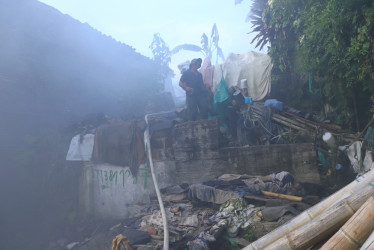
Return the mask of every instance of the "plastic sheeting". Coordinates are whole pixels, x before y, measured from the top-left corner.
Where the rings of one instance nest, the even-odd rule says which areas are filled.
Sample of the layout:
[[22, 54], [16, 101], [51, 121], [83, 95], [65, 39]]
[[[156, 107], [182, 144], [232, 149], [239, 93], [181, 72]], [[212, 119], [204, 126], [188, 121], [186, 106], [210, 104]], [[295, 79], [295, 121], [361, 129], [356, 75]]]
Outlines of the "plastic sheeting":
[[202, 74], [203, 80], [205, 87], [211, 89], [213, 82], [213, 77], [214, 67], [211, 63], [211, 61], [209, 57], [208, 57], [206, 58], [205, 58], [203, 63], [201, 67], [198, 71]]
[[82, 135], [77, 135], [72, 138], [66, 158], [66, 160], [71, 161], [89, 161], [91, 160], [94, 144], [94, 134], [88, 134], [81, 136]]
[[362, 144], [360, 141], [356, 141], [348, 148], [347, 155], [356, 174], [361, 172], [362, 162], [362, 157], [361, 150]]
[[353, 169], [355, 173], [357, 173], [360, 175], [365, 173], [366, 172], [374, 165], [372, 157], [372, 152], [368, 150], [365, 152], [365, 156], [363, 157], [362, 147], [362, 143], [361, 141], [357, 141], [348, 147], [347, 151], [347, 155], [351, 163]]
[[[258, 101], [263, 99], [270, 93], [271, 89], [270, 75], [272, 67], [271, 59], [268, 55], [251, 51], [244, 54], [237, 54], [231, 53], [222, 65], [217, 65], [214, 66], [213, 83], [213, 92], [215, 92], [221, 79], [222, 74], [229, 88], [233, 86], [241, 89], [245, 87], [242, 80], [246, 79], [248, 95], [250, 97], [255, 101]], [[222, 66], [223, 74], [220, 68]]]

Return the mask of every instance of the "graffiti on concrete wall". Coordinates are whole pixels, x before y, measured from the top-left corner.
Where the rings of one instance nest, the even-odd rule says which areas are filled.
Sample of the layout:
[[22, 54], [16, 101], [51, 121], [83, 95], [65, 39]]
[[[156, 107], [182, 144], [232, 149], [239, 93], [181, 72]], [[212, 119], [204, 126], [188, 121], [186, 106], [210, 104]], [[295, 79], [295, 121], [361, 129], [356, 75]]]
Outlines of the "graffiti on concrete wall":
[[120, 169], [122, 170], [117, 169], [113, 170], [113, 169], [104, 170], [99, 168], [92, 168], [91, 172], [93, 179], [99, 181], [101, 189], [106, 189], [111, 187], [114, 185], [120, 185], [124, 188], [127, 183], [138, 184], [138, 177], [142, 181], [145, 189], [148, 187], [148, 179], [151, 177], [150, 170], [145, 163], [139, 170], [138, 176], [132, 176], [130, 169]]

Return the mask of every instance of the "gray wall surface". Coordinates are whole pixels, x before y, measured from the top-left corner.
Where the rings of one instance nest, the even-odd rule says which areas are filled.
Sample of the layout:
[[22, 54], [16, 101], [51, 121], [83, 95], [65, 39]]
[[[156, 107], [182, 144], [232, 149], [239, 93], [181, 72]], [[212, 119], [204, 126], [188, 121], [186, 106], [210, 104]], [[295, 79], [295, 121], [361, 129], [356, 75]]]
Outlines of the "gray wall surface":
[[[223, 174], [267, 175], [279, 171], [289, 171], [297, 181], [319, 183], [320, 179], [317, 167], [316, 151], [312, 143], [299, 144], [265, 145], [259, 146], [219, 148], [219, 126], [217, 120], [205, 120], [196, 122], [191, 122], [175, 125], [173, 128], [155, 132], [151, 140], [152, 154], [159, 188], [185, 183], [198, 183], [215, 179]], [[151, 197], [155, 195], [149, 164], [141, 164], [137, 176], [133, 177], [128, 167], [101, 164], [84, 166], [81, 184], [81, 204], [86, 213], [102, 217], [121, 218], [133, 216], [140, 211], [139, 204], [149, 203]]]

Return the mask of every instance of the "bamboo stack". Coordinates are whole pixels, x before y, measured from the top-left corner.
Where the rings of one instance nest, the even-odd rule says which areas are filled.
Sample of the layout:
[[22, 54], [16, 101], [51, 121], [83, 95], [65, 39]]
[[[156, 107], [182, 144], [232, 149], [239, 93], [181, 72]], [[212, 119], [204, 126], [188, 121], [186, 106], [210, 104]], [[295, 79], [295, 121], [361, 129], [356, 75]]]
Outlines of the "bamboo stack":
[[[342, 128], [338, 125], [325, 123], [317, 122], [305, 119], [291, 112], [284, 111], [280, 114], [272, 114], [271, 119], [277, 123], [291, 128], [300, 131], [304, 131], [312, 133], [316, 132], [318, 129], [322, 128], [328, 131], [330, 131], [334, 134], [337, 134], [341, 129]], [[262, 106], [254, 105], [251, 108], [257, 115], [261, 115], [264, 107]]]
[[[374, 194], [374, 189], [371, 182], [374, 182], [374, 171], [371, 170], [335, 193], [302, 213], [285, 224], [281, 226], [244, 248], [244, 250], [258, 249], [272, 249], [305, 248], [314, 244], [336, 232], [360, 207], [366, 200]], [[326, 224], [327, 220], [329, 224]]]
[[[374, 231], [367, 241], [366, 239], [372, 230], [374, 219], [374, 204], [373, 200], [374, 192], [374, 169], [373, 169], [352, 182], [348, 185], [302, 213], [287, 223], [283, 225], [244, 248], [244, 250], [275, 249], [306, 249], [311, 247], [325, 239], [334, 235], [344, 224], [345, 226], [334, 236], [325, 249], [334, 249], [335, 244], [337, 245], [335, 249], [358, 249], [361, 245], [363, 249], [374, 249]], [[286, 113], [290, 118], [277, 114], [273, 114], [271, 119], [276, 122], [297, 130], [312, 133], [318, 132], [319, 129], [327, 129], [335, 135], [340, 128], [335, 125], [318, 123], [307, 120], [287, 112], [282, 112], [282, 114]], [[352, 247], [351, 242], [346, 242], [343, 247], [338, 244], [345, 235], [353, 241], [354, 247]], [[261, 116], [262, 111], [261, 107], [252, 106], [252, 111]], [[361, 223], [361, 227], [357, 227], [357, 223]], [[361, 243], [366, 240], [363, 246]]]
[[374, 188], [368, 185], [361, 191], [357, 194], [348, 197], [340, 201], [326, 210], [308, 223], [283, 236], [275, 242], [266, 247], [266, 249], [307, 249], [309, 248], [330, 236], [338, 230], [365, 202], [369, 198], [374, 194]]
[[360, 208], [344, 225], [339, 231], [324, 244], [321, 250], [328, 250], [332, 249], [341, 250], [350, 250], [359, 249], [364, 243], [370, 234], [374, 229], [374, 200], [371, 196]]
[[374, 250], [374, 230], [369, 237], [365, 242], [360, 249], [361, 250]]

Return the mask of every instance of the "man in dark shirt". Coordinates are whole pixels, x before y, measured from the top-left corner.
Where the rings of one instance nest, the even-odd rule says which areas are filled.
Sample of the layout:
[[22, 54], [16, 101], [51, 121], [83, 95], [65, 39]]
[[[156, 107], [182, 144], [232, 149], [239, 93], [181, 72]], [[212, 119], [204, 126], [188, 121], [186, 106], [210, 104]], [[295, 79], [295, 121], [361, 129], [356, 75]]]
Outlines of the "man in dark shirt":
[[182, 88], [186, 91], [186, 95], [187, 113], [188, 120], [192, 121], [196, 120], [198, 113], [197, 107], [201, 115], [202, 119], [208, 119], [208, 108], [207, 91], [203, 83], [202, 75], [197, 69], [201, 68], [202, 59], [198, 58], [192, 60], [189, 66], [189, 69], [183, 73], [180, 80], [179, 85]]

